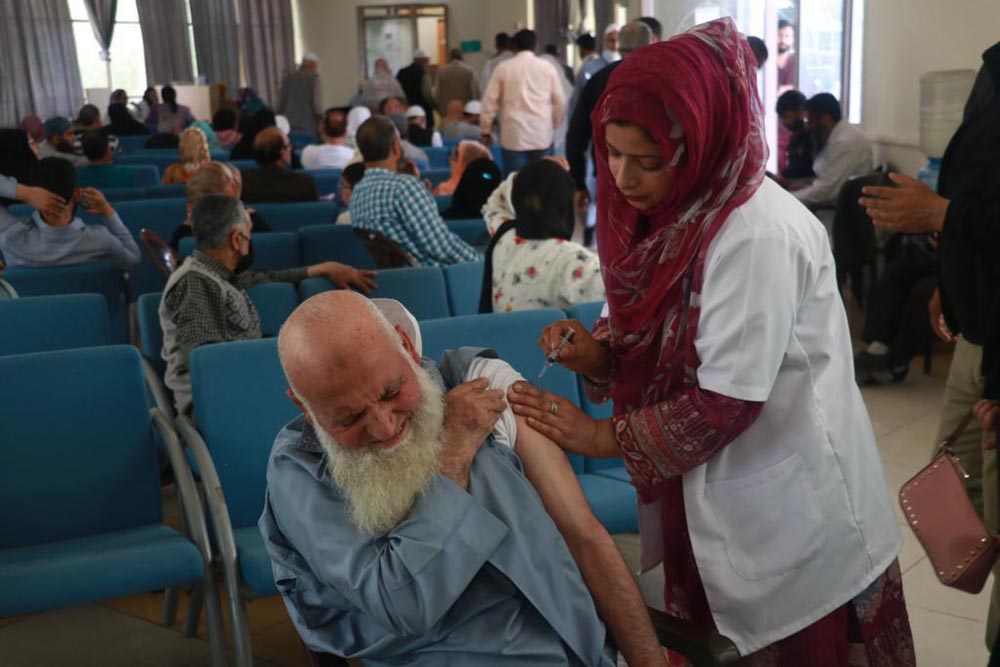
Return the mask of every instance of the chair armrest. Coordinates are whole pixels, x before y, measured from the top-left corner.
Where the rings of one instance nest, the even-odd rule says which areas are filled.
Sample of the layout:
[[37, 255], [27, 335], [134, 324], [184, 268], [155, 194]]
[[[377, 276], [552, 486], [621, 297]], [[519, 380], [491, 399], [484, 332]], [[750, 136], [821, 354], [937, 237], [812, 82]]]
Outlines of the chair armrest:
[[191, 451], [199, 472], [212, 526], [223, 565], [235, 567], [237, 552], [230, 518], [220, 480], [207, 446], [189, 417], [182, 415], [175, 420], [176, 430], [185, 446]]
[[164, 387], [162, 382], [150, 363], [146, 358], [141, 357], [141, 363], [145, 382], [149, 390], [152, 395], [157, 407], [170, 422], [169, 418], [173, 413], [173, 407]]
[[651, 607], [647, 607], [654, 630], [661, 645], [688, 658], [694, 667], [718, 667], [738, 665], [742, 659], [734, 643], [718, 632], [695, 629], [691, 624]]
[[169, 418], [158, 408], [152, 408], [149, 412], [155, 426], [161, 435], [166, 453], [174, 473], [180, 508], [184, 514], [189, 536], [199, 549], [206, 564], [212, 561], [211, 544], [199, 495], [191, 470], [183, 453], [182, 446]]

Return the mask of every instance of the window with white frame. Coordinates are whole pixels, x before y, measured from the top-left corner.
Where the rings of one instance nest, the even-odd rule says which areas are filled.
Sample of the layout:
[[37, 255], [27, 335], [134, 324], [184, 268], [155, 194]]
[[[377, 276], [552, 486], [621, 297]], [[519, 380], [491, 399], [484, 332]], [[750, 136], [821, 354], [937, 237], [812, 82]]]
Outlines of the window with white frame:
[[139, 100], [146, 87], [146, 70], [142, 35], [135, 0], [119, 0], [117, 4], [116, 19], [110, 51], [110, 61], [106, 62], [101, 58], [101, 48], [93, 32], [84, 0], [68, 0], [82, 83], [85, 90], [93, 88], [124, 89], [132, 100]]

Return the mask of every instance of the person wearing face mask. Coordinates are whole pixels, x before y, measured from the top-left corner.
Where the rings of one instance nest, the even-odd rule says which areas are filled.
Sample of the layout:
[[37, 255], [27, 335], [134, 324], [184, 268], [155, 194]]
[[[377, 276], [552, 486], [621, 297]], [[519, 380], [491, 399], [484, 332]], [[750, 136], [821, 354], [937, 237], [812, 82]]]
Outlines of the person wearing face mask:
[[788, 188], [799, 201], [811, 207], [834, 206], [841, 188], [850, 176], [869, 173], [873, 168], [873, 155], [871, 142], [861, 131], [842, 118], [840, 104], [831, 93], [819, 93], [805, 103], [805, 121], [812, 135], [816, 151], [812, 166], [815, 176], [814, 180], [789, 184]]
[[249, 269], [253, 261], [252, 223], [246, 210], [237, 198], [213, 193], [202, 197], [191, 211], [191, 221], [197, 248], [171, 276], [164, 289], [159, 308], [159, 317], [164, 336], [161, 354], [166, 364], [165, 384], [172, 390], [178, 414], [190, 414], [192, 407], [188, 357], [195, 348], [210, 343], [261, 338], [262, 333], [259, 315], [246, 291], [251, 286], [267, 282], [298, 282], [307, 277], [325, 276], [340, 288], [356, 288], [366, 293], [375, 286], [373, 271], [360, 270], [335, 262], [325, 262], [311, 266], [275, 271], [257, 271]]

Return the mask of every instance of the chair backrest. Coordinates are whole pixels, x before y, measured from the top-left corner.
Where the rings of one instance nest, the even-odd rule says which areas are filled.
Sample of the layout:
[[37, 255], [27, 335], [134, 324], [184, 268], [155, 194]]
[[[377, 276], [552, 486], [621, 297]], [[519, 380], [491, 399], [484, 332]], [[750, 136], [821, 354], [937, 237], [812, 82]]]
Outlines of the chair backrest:
[[[537, 341], [544, 327], [565, 317], [563, 311], [551, 310], [535, 310], [506, 313], [496, 313], [455, 317], [445, 319], [427, 320], [420, 323], [423, 342], [423, 356], [439, 361], [444, 350], [465, 347], [482, 347], [492, 349], [530, 382], [544, 389], [565, 397], [579, 405], [580, 401], [576, 380], [573, 374], [561, 366], [554, 364], [540, 381], [538, 375], [545, 361], [545, 357], [537, 345]], [[583, 458], [575, 455], [569, 455], [570, 460], [576, 472], [583, 472]]]
[[[589, 303], [574, 304], [567, 309], [567, 316], [571, 319], [576, 319], [589, 329], [592, 329], [604, 306], [604, 302], [587, 302]], [[611, 418], [613, 413], [613, 406], [611, 401], [600, 404], [596, 404], [587, 397], [583, 378], [577, 378], [581, 407], [586, 414], [598, 420]], [[608, 459], [585, 459], [585, 472], [594, 472], [607, 468], [618, 467], [622, 465], [621, 459], [616, 457]]]
[[433, 267], [411, 267], [379, 271], [376, 280], [378, 285], [368, 296], [372, 298], [389, 298], [399, 300], [418, 320], [450, 317], [444, 278], [441, 268]]
[[316, 140], [316, 136], [314, 133], [298, 131], [293, 131], [289, 133], [289, 139], [296, 149], [300, 149], [312, 143]]
[[105, 188], [101, 190], [107, 200], [113, 203], [117, 202], [144, 199], [147, 195], [147, 188], [143, 187], [118, 187], [114, 188]]
[[275, 436], [284, 425], [299, 413], [285, 393], [288, 386], [277, 355], [277, 342], [274, 338], [207, 345], [193, 350], [190, 359], [194, 411], [198, 420], [198, 428], [209, 449], [220, 479], [233, 527], [255, 526], [262, 510], [266, 485], [266, 466]]
[[134, 347], [119, 345], [0, 357], [0, 502], [0, 549], [82, 537], [160, 522], [162, 518], [158, 466], [138, 351]]
[[431, 168], [421, 172], [421, 180], [426, 179], [431, 183], [432, 187], [436, 186], [440, 183], [448, 180], [451, 176], [449, 168]]
[[143, 357], [151, 364], [158, 375], [162, 377], [165, 371], [165, 363], [161, 356], [163, 341], [163, 334], [158, 314], [159, 306], [163, 293], [146, 293], [137, 298], [137, 316], [141, 349]]
[[[157, 170], [159, 174], [163, 174], [169, 166], [180, 161], [179, 153], [177, 149], [169, 150], [155, 150], [143, 149], [143, 150], [121, 155], [116, 158], [117, 163], [123, 165], [154, 166]], [[143, 183], [143, 186], [149, 186], [154, 185], [157, 183]]]
[[[174, 229], [184, 221], [187, 215], [185, 198], [176, 199], [150, 199], [122, 202], [115, 207], [122, 221], [139, 244], [143, 243], [141, 233], [144, 228], [150, 230], [164, 239], [171, 239]], [[164, 280], [160, 271], [151, 261], [142, 261], [139, 266], [130, 271], [130, 285], [133, 295], [162, 291], [164, 285]]]
[[118, 156], [115, 161], [120, 165], [128, 167], [132, 173], [133, 186], [145, 188], [159, 184], [162, 171], [171, 164], [178, 161], [178, 156], [175, 152], [172, 156], [148, 157], [135, 156], [131, 154]]
[[354, 228], [356, 235], [364, 242], [365, 246], [372, 257], [377, 268], [386, 269], [418, 266], [418, 262], [404, 249], [379, 231]]
[[321, 169], [308, 169], [302, 170], [302, 173], [310, 175], [314, 178], [319, 195], [322, 196], [338, 193], [339, 189], [339, 183], [342, 173], [342, 169], [332, 169], [325, 168]]
[[0, 300], [0, 319], [5, 325], [0, 327], [0, 355], [21, 354], [106, 345], [110, 344], [107, 302], [101, 294], [69, 294]]
[[443, 212], [448, 209], [451, 205], [452, 201], [452, 195], [435, 195], [435, 199], [439, 212]]
[[465, 262], [448, 266], [443, 268], [450, 311], [453, 316], [468, 315], [473, 315], [478, 313], [481, 284], [483, 278], [484, 262]]
[[123, 155], [127, 153], [138, 152], [143, 150], [146, 142], [150, 137], [150, 135], [118, 135], [120, 153]]
[[441, 146], [442, 147], [429, 146], [425, 146], [420, 148], [427, 154], [429, 161], [429, 165], [431, 169], [449, 169], [449, 157], [451, 150], [449, 147]]
[[[254, 259], [252, 267], [257, 270], [277, 270], [297, 267], [302, 264], [299, 251], [299, 243], [297, 235], [291, 232], [270, 232], [253, 235]], [[188, 237], [181, 240], [179, 246], [179, 256], [184, 257], [189, 256], [195, 248], [195, 237]]]
[[173, 199], [186, 199], [186, 184], [159, 184], [146, 188], [145, 198], [152, 199], [162, 199], [166, 198]]
[[358, 268], [373, 269], [377, 266], [361, 238], [357, 236], [350, 225], [336, 225], [324, 224], [313, 226], [302, 227], [298, 231], [301, 257], [303, 264], [311, 265], [324, 261], [337, 261]]
[[848, 179], [841, 188], [838, 198], [831, 230], [833, 254], [839, 271], [861, 266], [874, 261], [877, 253], [876, 235], [874, 225], [864, 208], [858, 202], [863, 187], [871, 185], [884, 185], [889, 184], [886, 174], [879, 171]]
[[338, 214], [339, 208], [337, 204], [325, 201], [315, 201], [311, 202], [273, 203], [263, 203], [251, 205], [263, 218], [274, 232], [297, 232], [301, 227], [310, 225], [333, 224]]
[[489, 244], [490, 238], [485, 221], [479, 217], [474, 219], [463, 219], [449, 220], [445, 221], [448, 228], [467, 243], [473, 246], [485, 246]]
[[14, 267], [6, 269], [4, 276], [14, 287], [21, 297], [66, 294], [96, 293], [104, 296], [107, 306], [110, 341], [123, 344], [127, 339], [127, 319], [126, 290], [124, 273], [109, 262], [103, 261], [62, 267], [31, 268], [23, 267]]
[[297, 289], [299, 301], [303, 302], [308, 299], [317, 294], [335, 289], [339, 289], [326, 277], [317, 277], [301, 280]]
[[276, 282], [272, 283], [264, 283], [252, 286], [247, 291], [260, 316], [262, 333], [266, 337], [276, 336], [284, 322], [299, 303], [295, 287], [291, 283]]
[[140, 233], [141, 242], [148, 258], [165, 282], [178, 266], [177, 254], [162, 237], [152, 230], [142, 229]]

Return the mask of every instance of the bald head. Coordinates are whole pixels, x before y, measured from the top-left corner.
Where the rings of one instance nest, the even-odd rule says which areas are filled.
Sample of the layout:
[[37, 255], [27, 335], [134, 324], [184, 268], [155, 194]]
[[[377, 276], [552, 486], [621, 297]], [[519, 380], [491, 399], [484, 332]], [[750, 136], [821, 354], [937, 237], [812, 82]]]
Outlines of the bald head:
[[254, 140], [253, 145], [256, 159], [263, 166], [278, 164], [282, 166], [288, 166], [291, 162], [291, 144], [285, 134], [277, 127], [271, 126], [258, 133]]
[[335, 290], [319, 294], [302, 303], [292, 314], [281, 328], [278, 339], [279, 356], [289, 383], [301, 398], [309, 402], [308, 389], [321, 377], [342, 373], [358, 357], [358, 349], [368, 349], [373, 356], [389, 349], [403, 352], [399, 335], [372, 302], [355, 292], [347, 290]]
[[642, 46], [647, 45], [654, 41], [654, 36], [648, 25], [640, 21], [635, 21], [625, 25], [620, 31], [618, 41], [619, 51], [623, 54], [629, 53]]

